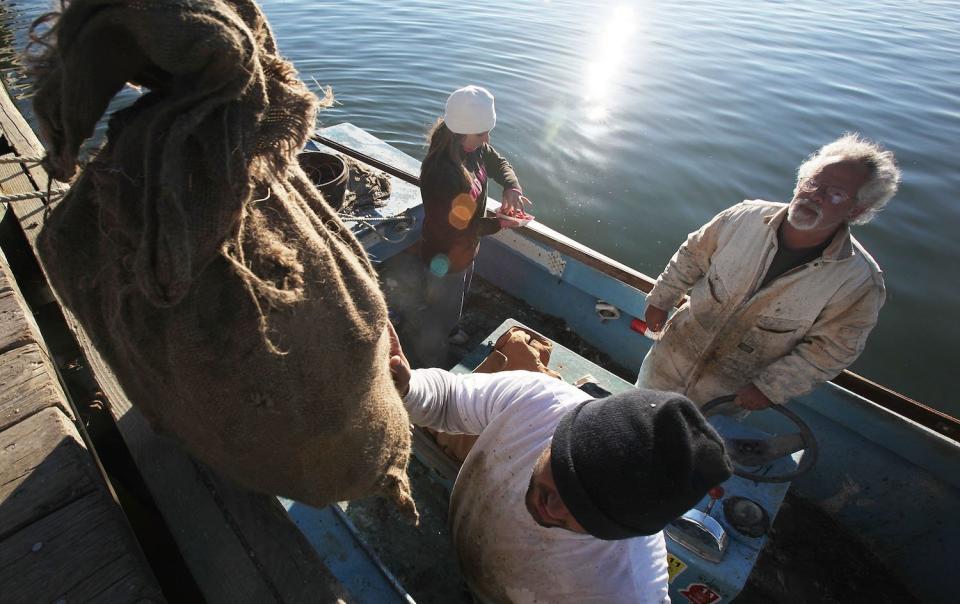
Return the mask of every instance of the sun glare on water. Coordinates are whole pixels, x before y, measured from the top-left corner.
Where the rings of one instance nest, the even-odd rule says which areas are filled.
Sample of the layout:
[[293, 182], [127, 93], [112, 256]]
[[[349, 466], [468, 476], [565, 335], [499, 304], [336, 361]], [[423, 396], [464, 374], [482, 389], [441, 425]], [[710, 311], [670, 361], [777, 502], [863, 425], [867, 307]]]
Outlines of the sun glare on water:
[[586, 117], [592, 121], [603, 121], [609, 116], [616, 97], [617, 84], [632, 58], [630, 53], [635, 47], [634, 41], [638, 30], [639, 13], [634, 6], [619, 6], [611, 13], [607, 22], [600, 31], [584, 73], [583, 98]]

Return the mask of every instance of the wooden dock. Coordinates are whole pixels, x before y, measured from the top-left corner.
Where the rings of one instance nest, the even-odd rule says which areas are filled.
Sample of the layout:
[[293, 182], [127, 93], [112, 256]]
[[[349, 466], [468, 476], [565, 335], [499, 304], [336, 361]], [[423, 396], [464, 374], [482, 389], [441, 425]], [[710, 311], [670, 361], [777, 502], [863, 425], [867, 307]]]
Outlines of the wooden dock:
[[[37, 327], [9, 269], [0, 274], [0, 584], [0, 602], [79, 601], [139, 602], [163, 600], [163, 596], [115, 497], [74, 425], [76, 418]], [[169, 528], [188, 570], [207, 602], [344, 602], [352, 600], [274, 497], [245, 491], [222, 479], [154, 431], [129, 400], [73, 316], [60, 305], [68, 325], [85, 356], [117, 426], [156, 505]], [[43, 147], [5, 90], [0, 90], [1, 158], [43, 156]], [[29, 162], [0, 164], [0, 195], [46, 192], [48, 178], [42, 167]], [[33, 251], [44, 220], [44, 202], [38, 198], [0, 205], [0, 218], [17, 221]], [[64, 191], [67, 187], [53, 182], [52, 191]]]
[[[74, 423], [76, 415], [62, 387], [42, 336], [17, 285], [5, 256], [0, 250], [0, 581], [2, 602], [102, 601], [107, 602], [162, 601], [163, 597], [120, 508]], [[5, 218], [6, 210], [0, 205], [0, 219]]]

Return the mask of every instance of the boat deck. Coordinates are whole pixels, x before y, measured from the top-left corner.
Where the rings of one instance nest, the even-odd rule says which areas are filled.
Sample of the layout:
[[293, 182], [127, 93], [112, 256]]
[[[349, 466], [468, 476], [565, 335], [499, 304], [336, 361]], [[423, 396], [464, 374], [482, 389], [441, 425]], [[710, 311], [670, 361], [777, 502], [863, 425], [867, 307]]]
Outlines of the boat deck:
[[[821, 510], [790, 491], [787, 495], [772, 526], [770, 535], [742, 591], [731, 601], [737, 604], [788, 604], [860, 602], [907, 604], [920, 602], [855, 535], [851, 534]], [[483, 345], [487, 338], [503, 321], [512, 318], [532, 328], [589, 361], [601, 366], [617, 377], [633, 383], [637, 374], [618, 364], [579, 337], [564, 321], [539, 312], [476, 276], [465, 306], [462, 324], [471, 337], [463, 348], [454, 352], [453, 364], [459, 363], [462, 356]]]
[[[872, 552], [819, 509], [789, 492], [771, 528], [771, 533], [742, 592], [732, 600], [738, 604], [794, 604], [866, 601], [875, 603], [904, 604], [920, 601], [884, 567]], [[411, 528], [388, 502], [375, 498], [351, 503], [345, 511], [375, 552], [417, 602], [471, 602], [456, 565], [446, 521], [449, 482], [435, 471], [432, 459], [425, 464], [421, 453], [412, 461], [410, 474], [423, 526]], [[462, 347], [452, 347], [447, 366], [466, 370], [479, 360], [476, 355], [504, 321], [512, 319], [529, 326], [578, 356], [584, 367], [595, 364], [605, 368], [602, 382], [618, 377], [631, 382], [636, 374], [612, 362], [609, 357], [584, 341], [564, 321], [541, 313], [476, 276], [460, 323], [471, 337]], [[406, 269], [389, 262], [381, 269], [383, 278], [399, 277]], [[573, 367], [568, 374], [578, 376], [595, 370]]]

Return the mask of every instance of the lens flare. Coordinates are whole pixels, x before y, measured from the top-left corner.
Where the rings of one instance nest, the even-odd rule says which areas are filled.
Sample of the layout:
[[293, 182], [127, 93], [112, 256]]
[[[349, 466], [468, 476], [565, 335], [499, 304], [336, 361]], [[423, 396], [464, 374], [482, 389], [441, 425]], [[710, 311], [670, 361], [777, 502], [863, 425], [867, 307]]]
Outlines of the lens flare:
[[445, 276], [449, 271], [450, 263], [449, 258], [444, 254], [438, 254], [431, 259], [429, 267], [431, 273], [439, 277]]
[[448, 216], [448, 220], [451, 225], [458, 230], [462, 230], [466, 229], [477, 207], [476, 202], [469, 194], [463, 193], [455, 198]]

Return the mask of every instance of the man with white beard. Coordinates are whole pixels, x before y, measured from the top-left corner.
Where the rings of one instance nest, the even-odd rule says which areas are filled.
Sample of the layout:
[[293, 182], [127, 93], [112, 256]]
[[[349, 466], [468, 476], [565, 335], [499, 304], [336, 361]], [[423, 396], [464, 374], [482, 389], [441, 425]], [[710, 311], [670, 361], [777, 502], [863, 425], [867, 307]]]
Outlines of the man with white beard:
[[[882, 271], [850, 232], [850, 226], [869, 222], [896, 192], [901, 177], [892, 152], [855, 134], [848, 134], [816, 151], [799, 168], [793, 199], [789, 204], [757, 200], [743, 202], [725, 210], [687, 238], [665, 267], [648, 297], [645, 318], [649, 331], [662, 333], [641, 366], [637, 386], [679, 392], [701, 405], [718, 396], [736, 394], [736, 404], [748, 411], [784, 403], [835, 377], [860, 355], [885, 298]], [[689, 292], [689, 298], [668, 322], [666, 313]]]

